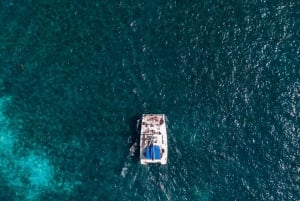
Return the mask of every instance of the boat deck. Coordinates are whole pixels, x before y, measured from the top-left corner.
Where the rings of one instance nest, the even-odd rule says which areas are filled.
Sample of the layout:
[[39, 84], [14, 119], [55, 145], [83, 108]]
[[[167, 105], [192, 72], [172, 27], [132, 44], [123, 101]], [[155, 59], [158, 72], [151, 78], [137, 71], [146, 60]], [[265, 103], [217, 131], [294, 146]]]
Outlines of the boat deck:
[[[140, 156], [141, 162], [142, 164], [153, 163], [157, 163], [166, 164], [167, 160], [167, 141], [166, 122], [165, 115], [163, 114], [144, 114], [142, 118], [141, 129], [140, 150]], [[154, 159], [150, 159], [145, 156], [145, 152], [150, 146], [154, 146], [159, 148], [160, 152], [160, 156], [158, 158], [158, 156]]]

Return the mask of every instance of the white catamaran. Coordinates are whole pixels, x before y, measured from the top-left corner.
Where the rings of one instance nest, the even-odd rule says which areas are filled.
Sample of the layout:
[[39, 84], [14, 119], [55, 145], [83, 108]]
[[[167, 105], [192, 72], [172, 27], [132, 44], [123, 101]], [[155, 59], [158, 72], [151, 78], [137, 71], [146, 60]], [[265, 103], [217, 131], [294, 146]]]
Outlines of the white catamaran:
[[141, 164], [155, 163], [166, 164], [167, 164], [168, 149], [167, 140], [167, 133], [166, 116], [163, 114], [143, 114], [141, 123], [140, 140], [140, 160]]

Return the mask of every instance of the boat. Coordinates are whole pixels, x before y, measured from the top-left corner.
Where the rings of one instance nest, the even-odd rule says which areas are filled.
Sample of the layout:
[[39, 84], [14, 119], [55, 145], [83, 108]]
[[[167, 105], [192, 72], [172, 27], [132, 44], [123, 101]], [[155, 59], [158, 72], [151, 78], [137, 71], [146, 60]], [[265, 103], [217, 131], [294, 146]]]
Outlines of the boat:
[[163, 114], [143, 114], [141, 123], [140, 128], [140, 163], [144, 165], [151, 163], [159, 163], [163, 165], [167, 164], [168, 150], [167, 131], [166, 116]]

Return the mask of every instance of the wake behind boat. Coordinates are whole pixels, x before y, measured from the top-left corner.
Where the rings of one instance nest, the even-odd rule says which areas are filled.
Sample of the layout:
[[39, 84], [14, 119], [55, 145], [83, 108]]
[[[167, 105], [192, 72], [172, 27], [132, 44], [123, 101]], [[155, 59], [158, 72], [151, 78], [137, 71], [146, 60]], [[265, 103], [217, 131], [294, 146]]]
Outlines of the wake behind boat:
[[163, 114], [143, 114], [142, 118], [140, 136], [140, 160], [141, 164], [155, 163], [166, 164], [167, 164], [167, 156], [168, 152], [167, 139], [167, 135], [166, 116]]

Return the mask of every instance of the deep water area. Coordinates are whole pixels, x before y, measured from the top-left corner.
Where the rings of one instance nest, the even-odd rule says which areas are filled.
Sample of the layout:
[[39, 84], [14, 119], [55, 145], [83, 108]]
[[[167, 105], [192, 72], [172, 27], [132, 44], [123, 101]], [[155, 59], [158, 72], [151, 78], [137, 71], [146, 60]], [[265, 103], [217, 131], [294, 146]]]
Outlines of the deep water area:
[[[253, 0], [238, 1], [224, 0], [153, 1], [61, 0], [3, 0], [0, 4], [0, 201], [166, 201], [300, 201], [300, 5], [299, 1]], [[164, 113], [168, 118], [168, 165], [140, 165], [138, 158], [130, 156], [129, 149], [138, 137], [136, 122], [143, 113]]]

